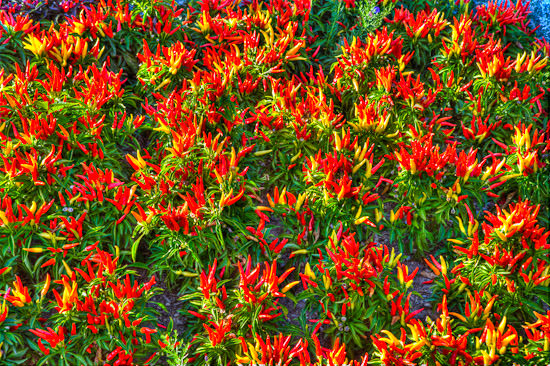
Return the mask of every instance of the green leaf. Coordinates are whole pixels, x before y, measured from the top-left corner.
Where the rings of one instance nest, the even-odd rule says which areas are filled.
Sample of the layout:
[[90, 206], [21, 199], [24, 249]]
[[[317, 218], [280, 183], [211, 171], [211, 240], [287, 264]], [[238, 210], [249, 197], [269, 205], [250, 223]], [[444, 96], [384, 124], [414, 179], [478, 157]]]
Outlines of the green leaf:
[[530, 306], [531, 308], [532, 309], [540, 313], [544, 313], [544, 309], [538, 304], [530, 300], [523, 298], [522, 297], [521, 302]]
[[427, 219], [425, 210], [421, 209], [420, 210], [419, 208], [418, 213], [420, 217], [423, 221], [427, 221]]
[[363, 323], [355, 322], [357, 323], [353, 323], [353, 327], [360, 330], [363, 333], [367, 332], [369, 330], [367, 326]]
[[[375, 304], [375, 306], [370, 306], [367, 310], [365, 316], [365, 318], [370, 318], [379, 307], [378, 308], [378, 304]], [[382, 295], [383, 297], [383, 292]]]
[[355, 344], [359, 347], [362, 345], [361, 339], [357, 333], [355, 332], [353, 328], [350, 328], [350, 332], [352, 337]]
[[132, 244], [131, 251], [131, 255], [133, 262], [136, 262], [137, 248], [138, 250], [139, 244], [145, 233], [142, 233], [139, 237], [139, 238], [135, 240]]

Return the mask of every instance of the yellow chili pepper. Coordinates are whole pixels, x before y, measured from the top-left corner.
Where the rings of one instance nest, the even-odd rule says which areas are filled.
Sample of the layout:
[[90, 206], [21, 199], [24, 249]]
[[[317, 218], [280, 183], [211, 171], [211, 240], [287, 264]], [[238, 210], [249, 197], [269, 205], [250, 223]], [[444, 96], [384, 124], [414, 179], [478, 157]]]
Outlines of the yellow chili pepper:
[[291, 289], [296, 285], [300, 283], [300, 281], [295, 281], [288, 284], [284, 287], [282, 288], [281, 292], [284, 293], [285, 293]]

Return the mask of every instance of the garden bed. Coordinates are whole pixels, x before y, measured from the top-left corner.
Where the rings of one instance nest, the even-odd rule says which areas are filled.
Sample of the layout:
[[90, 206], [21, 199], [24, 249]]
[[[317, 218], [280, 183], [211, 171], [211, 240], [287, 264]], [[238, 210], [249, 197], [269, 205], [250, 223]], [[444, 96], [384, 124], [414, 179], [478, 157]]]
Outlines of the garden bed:
[[178, 2], [122, 0], [97, 1], [11, 2], [0, 6], [0, 296], [0, 363], [8, 365], [227, 365], [250, 364], [293, 365], [547, 365], [550, 358], [550, 247], [548, 243], [550, 211], [549, 43], [533, 28], [529, 2], [492, 2], [476, 5], [466, 0], [267, 1], [263, 3], [213, 0]]

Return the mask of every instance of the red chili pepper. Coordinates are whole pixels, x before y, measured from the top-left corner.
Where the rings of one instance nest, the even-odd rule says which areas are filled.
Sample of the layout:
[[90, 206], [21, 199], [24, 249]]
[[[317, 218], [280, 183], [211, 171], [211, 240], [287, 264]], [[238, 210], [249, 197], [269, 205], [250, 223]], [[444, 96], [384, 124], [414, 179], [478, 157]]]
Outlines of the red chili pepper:
[[470, 209], [468, 205], [468, 204], [465, 203], [464, 205], [467, 211], [469, 219], [469, 223], [473, 224], [474, 222], [474, 217], [471, 210]]

